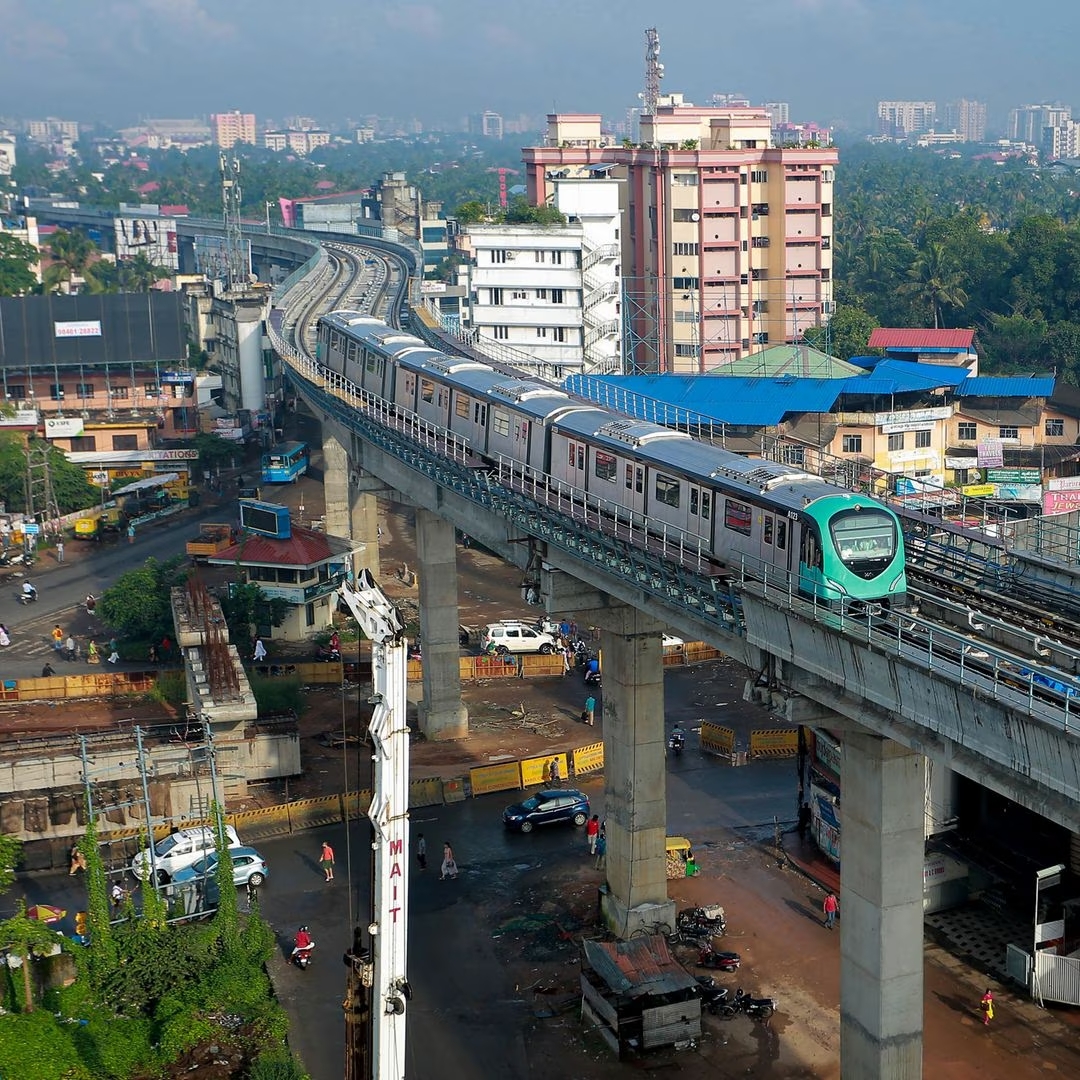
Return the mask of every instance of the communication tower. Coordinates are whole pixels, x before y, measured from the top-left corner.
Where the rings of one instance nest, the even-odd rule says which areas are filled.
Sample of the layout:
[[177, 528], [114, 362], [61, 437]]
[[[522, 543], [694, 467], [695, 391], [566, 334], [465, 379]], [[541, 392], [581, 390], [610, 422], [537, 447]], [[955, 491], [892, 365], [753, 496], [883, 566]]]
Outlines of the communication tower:
[[222, 152], [219, 159], [220, 165], [223, 204], [223, 217], [225, 240], [225, 255], [227, 284], [230, 289], [246, 287], [249, 283], [249, 277], [246, 252], [242, 235], [241, 216], [242, 191], [240, 183], [240, 162], [238, 158], [230, 158]]
[[654, 116], [657, 108], [660, 91], [660, 83], [664, 73], [664, 65], [659, 61], [660, 51], [659, 33], [655, 27], [646, 30], [645, 81], [645, 89], [642, 95], [643, 113]]

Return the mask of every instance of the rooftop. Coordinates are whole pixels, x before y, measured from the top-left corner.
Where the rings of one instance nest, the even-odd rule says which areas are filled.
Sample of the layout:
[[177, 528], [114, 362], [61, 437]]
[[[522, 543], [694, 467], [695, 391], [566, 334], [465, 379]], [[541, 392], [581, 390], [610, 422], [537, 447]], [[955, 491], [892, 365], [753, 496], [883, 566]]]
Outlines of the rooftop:
[[244, 534], [239, 541], [207, 560], [211, 565], [256, 565], [298, 568], [305, 568], [341, 557], [354, 549], [354, 544], [349, 540], [293, 524], [289, 539], [277, 539], [252, 533]]
[[902, 350], [914, 350], [973, 351], [973, 342], [975, 331], [971, 329], [928, 329], [879, 327], [872, 330], [867, 347]]

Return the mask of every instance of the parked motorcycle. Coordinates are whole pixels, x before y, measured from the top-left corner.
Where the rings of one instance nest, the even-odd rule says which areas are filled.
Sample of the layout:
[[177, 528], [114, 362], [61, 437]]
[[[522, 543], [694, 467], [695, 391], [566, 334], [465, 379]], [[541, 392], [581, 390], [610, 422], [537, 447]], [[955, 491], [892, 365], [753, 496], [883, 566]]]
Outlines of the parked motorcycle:
[[736, 971], [740, 967], [741, 961], [740, 954], [732, 951], [720, 951], [713, 949], [710, 944], [700, 950], [696, 966], [715, 969], [730, 973]]
[[774, 998], [755, 998], [745, 993], [740, 987], [734, 996], [719, 1006], [719, 1014], [725, 1018], [732, 1018], [737, 1012], [742, 1012], [754, 1019], [767, 1020], [773, 1016], [779, 1004]]
[[710, 1014], [717, 1015], [730, 995], [727, 987], [722, 987], [716, 983], [712, 976], [696, 976], [697, 994], [701, 999], [702, 1005]]
[[321, 662], [341, 662], [341, 651], [328, 646], [319, 646], [316, 655], [316, 659]]
[[679, 912], [676, 917], [676, 925], [679, 930], [705, 937], [720, 936], [726, 934], [726, 920], [723, 906], [718, 905], [711, 905], [702, 907], [691, 907]]

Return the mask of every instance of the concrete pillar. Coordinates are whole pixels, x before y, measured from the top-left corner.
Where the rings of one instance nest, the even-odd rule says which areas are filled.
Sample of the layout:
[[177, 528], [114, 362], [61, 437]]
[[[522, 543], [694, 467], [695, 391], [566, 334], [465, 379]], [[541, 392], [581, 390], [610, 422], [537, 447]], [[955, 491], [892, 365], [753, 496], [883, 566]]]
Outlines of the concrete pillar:
[[354, 570], [358, 572], [367, 568], [378, 581], [381, 568], [378, 534], [379, 522], [377, 497], [373, 494], [359, 491], [354, 488], [351, 492], [350, 520], [352, 540], [360, 547], [354, 556]]
[[434, 740], [463, 739], [468, 733], [468, 712], [461, 699], [458, 597], [455, 534], [454, 526], [430, 511], [417, 508], [416, 514], [417, 548], [419, 568], [419, 597], [423, 666], [423, 699], [419, 706], [420, 729], [427, 738]]
[[323, 441], [323, 482], [325, 506], [325, 527], [328, 534], [346, 538], [351, 536], [348, 458], [347, 450], [332, 433], [328, 425], [322, 427]]
[[674, 903], [668, 900], [665, 851], [666, 825], [666, 779], [663, 676], [661, 641], [662, 624], [633, 608], [619, 604], [607, 608], [599, 621], [603, 659], [602, 722], [605, 760], [606, 861], [608, 893], [602, 898], [602, 910], [609, 928], [624, 939], [640, 927], [663, 923], [674, 926]]
[[923, 897], [925, 758], [896, 743], [864, 731], [846, 730], [843, 739], [842, 778], [841, 943], [841, 1080], [918, 1080], [922, 1074], [923, 980]]

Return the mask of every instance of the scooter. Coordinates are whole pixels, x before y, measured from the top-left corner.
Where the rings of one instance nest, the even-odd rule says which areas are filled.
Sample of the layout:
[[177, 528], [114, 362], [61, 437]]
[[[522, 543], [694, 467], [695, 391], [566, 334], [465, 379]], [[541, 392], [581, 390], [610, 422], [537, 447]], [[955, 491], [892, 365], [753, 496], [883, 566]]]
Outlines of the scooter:
[[17, 595], [17, 599], [20, 604], [25, 606], [38, 600], [38, 594], [36, 590], [31, 592], [20, 591]]
[[598, 661], [594, 660], [589, 660], [586, 665], [584, 677], [585, 684], [599, 686], [602, 684], [602, 676]]
[[725, 1018], [732, 1018], [737, 1012], [742, 1012], [755, 1019], [768, 1020], [775, 1012], [778, 1006], [776, 999], [770, 998], [755, 998], [745, 993], [740, 987], [733, 998], [720, 1005], [720, 1015]]
[[312, 954], [316, 943], [312, 940], [302, 948], [298, 946], [294, 948], [290, 959], [300, 969], [306, 969], [310, 963]]
[[341, 662], [341, 651], [328, 646], [320, 646], [317, 651], [316, 656], [317, 660], [323, 662]]
[[716, 951], [710, 945], [700, 950], [696, 966], [724, 971], [730, 973], [738, 970], [742, 959], [738, 953], [730, 951]]
[[685, 746], [685, 734], [680, 730], [675, 730], [670, 736], [667, 743], [668, 749], [676, 756], [680, 756]]
[[729, 992], [728, 988], [719, 986], [712, 976], [696, 976], [697, 985], [696, 992], [701, 999], [703, 1007], [710, 1013], [714, 1015], [718, 1014], [728, 998]]
[[726, 919], [724, 909], [721, 905], [710, 905], [702, 907], [691, 907], [678, 912], [676, 916], [676, 926], [681, 930], [702, 935], [715, 936], [723, 936], [726, 932]]

